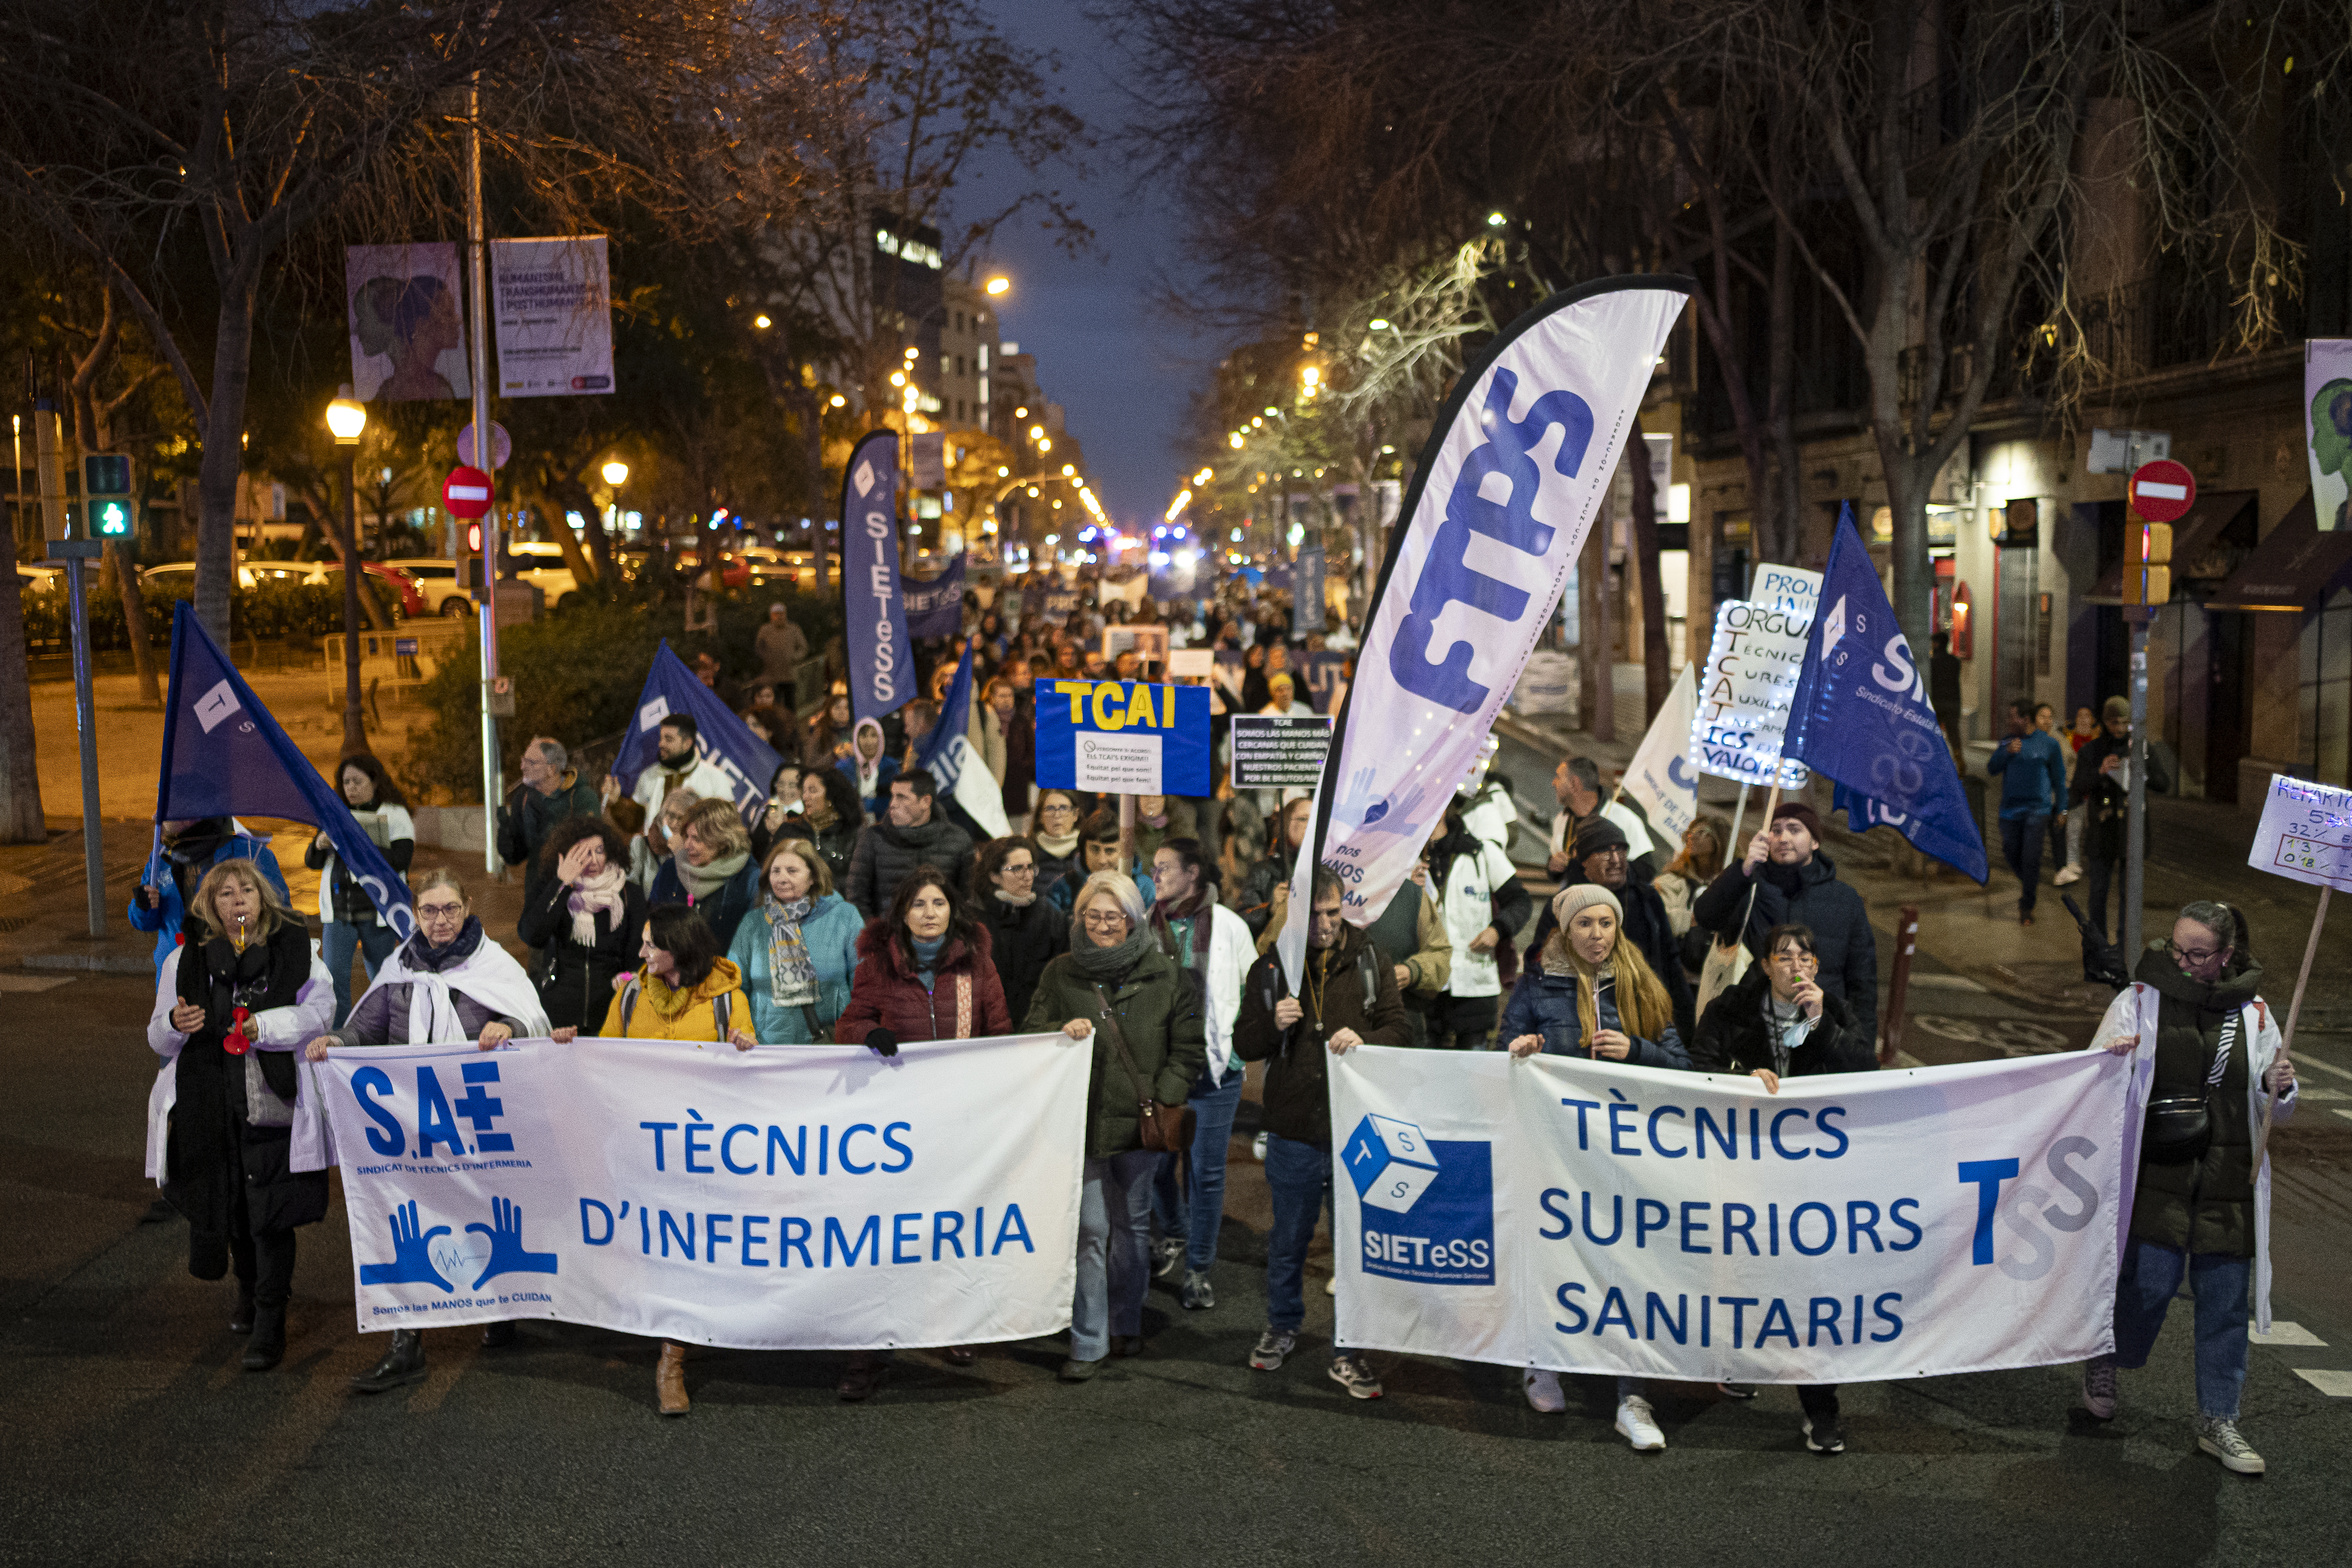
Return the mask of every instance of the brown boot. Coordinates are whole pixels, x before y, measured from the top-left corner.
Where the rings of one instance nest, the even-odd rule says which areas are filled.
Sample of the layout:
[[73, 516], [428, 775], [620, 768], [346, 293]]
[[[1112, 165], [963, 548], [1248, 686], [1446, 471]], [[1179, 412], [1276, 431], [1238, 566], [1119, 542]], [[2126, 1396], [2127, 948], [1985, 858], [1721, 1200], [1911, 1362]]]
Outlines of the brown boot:
[[655, 1375], [659, 1412], [663, 1416], [683, 1416], [691, 1406], [685, 1387], [683, 1375], [685, 1350], [679, 1343], [664, 1341]]

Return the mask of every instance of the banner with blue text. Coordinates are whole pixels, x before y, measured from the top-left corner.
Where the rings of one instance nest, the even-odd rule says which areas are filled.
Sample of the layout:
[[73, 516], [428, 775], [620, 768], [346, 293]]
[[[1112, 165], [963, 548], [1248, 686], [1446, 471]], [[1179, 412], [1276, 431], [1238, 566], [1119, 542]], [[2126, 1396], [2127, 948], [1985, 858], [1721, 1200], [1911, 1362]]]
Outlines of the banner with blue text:
[[899, 480], [897, 433], [881, 429], [859, 440], [845, 467], [841, 514], [845, 646], [854, 719], [883, 718], [917, 695], [898, 531], [897, 501]]
[[2104, 1052], [2075, 1052], [1927, 1070], [1784, 1078], [1776, 1095], [1753, 1078], [1667, 1071], [1547, 1055], [1528, 1059], [1363, 1048], [1333, 1061], [1339, 1343], [1570, 1372], [1768, 1383], [1857, 1383], [2078, 1361], [2110, 1349], [2118, 1240], [2131, 1191], [2123, 1175], [2130, 1063]]
[[889, 1060], [856, 1046], [728, 1048], [611, 1039], [518, 1042], [487, 1054], [469, 1045], [337, 1050], [320, 1073], [351, 1222], [359, 1327], [369, 1332], [541, 1317], [693, 1343], [758, 1349], [831, 1349], [961, 1344], [1039, 1337], [1070, 1322], [1090, 1051], [1056, 1034], [908, 1045]]

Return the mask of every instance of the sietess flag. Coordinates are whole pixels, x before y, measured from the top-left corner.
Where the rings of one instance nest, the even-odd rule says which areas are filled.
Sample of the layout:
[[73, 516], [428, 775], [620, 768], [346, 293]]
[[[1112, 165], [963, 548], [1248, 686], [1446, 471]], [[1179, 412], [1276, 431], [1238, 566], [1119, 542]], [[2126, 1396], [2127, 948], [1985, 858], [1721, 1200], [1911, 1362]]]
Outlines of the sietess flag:
[[660, 722], [674, 713], [690, 716], [697, 727], [697, 751], [730, 779], [733, 802], [747, 821], [755, 821], [764, 806], [770, 783], [782, 758], [678, 659], [666, 641], [658, 646], [634, 714], [610, 770], [625, 794], [657, 757]]
[[1902, 633], [1848, 506], [1842, 511], [1787, 720], [1786, 753], [1876, 803], [1870, 818], [1894, 827], [1914, 845], [1983, 883], [1989, 869], [1984, 843], [1961, 787], [1952, 755], [1928, 700], [1925, 675]]
[[899, 484], [897, 433], [886, 429], [869, 434], [853, 449], [845, 472], [842, 508], [843, 589], [849, 683], [854, 719], [882, 718], [917, 695], [897, 528], [897, 498]]
[[201, 625], [187, 600], [175, 606], [156, 822], [245, 813], [309, 822], [326, 834], [350, 875], [364, 889], [389, 926], [404, 940], [415, 930], [407, 883], [353, 818], [340, 791], [329, 784], [270, 715]]
[[1686, 277], [1633, 277], [1596, 281], [1555, 296], [1511, 324], [1463, 375], [1423, 451], [1370, 603], [1355, 678], [1341, 706], [1318, 791], [1310, 854], [1301, 854], [1279, 948], [1295, 987], [1304, 947], [1312, 866], [1328, 860], [1340, 872], [1349, 922], [1366, 925], [1413, 871], [1421, 849], [1458, 783], [1475, 764], [1493, 721], [1549, 618], [1601, 503], [1668, 335], [1693, 285]]
[[960, 550], [940, 574], [929, 580], [908, 579], [903, 584], [908, 633], [915, 639], [954, 636], [961, 629], [968, 556]]

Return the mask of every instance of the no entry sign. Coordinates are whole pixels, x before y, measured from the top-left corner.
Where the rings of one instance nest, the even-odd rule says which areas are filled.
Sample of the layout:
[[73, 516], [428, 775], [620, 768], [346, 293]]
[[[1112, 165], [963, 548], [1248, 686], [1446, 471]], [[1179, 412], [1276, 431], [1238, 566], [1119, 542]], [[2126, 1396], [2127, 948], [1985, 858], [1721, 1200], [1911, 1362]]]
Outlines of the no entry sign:
[[2147, 463], [2134, 472], [2126, 488], [2130, 505], [2145, 521], [2170, 524], [2189, 512], [2195, 500], [2196, 486], [2192, 472], [2181, 464], [2166, 458]]
[[446, 508], [456, 517], [467, 520], [478, 519], [488, 511], [492, 499], [492, 483], [488, 475], [475, 467], [461, 465], [453, 469], [446, 479], [442, 493]]

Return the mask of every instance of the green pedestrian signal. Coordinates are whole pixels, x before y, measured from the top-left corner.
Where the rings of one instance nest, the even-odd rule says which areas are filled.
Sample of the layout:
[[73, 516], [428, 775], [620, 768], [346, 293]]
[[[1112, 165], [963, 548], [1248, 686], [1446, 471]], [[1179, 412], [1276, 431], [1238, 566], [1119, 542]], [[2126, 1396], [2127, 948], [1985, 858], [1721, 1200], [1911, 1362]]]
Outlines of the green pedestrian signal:
[[88, 524], [88, 537], [94, 538], [128, 538], [134, 533], [134, 476], [132, 457], [124, 454], [86, 453], [82, 459], [82, 503]]
[[91, 511], [96, 523], [95, 535], [100, 538], [128, 538], [132, 532], [130, 503], [117, 499], [100, 499], [92, 503]]

